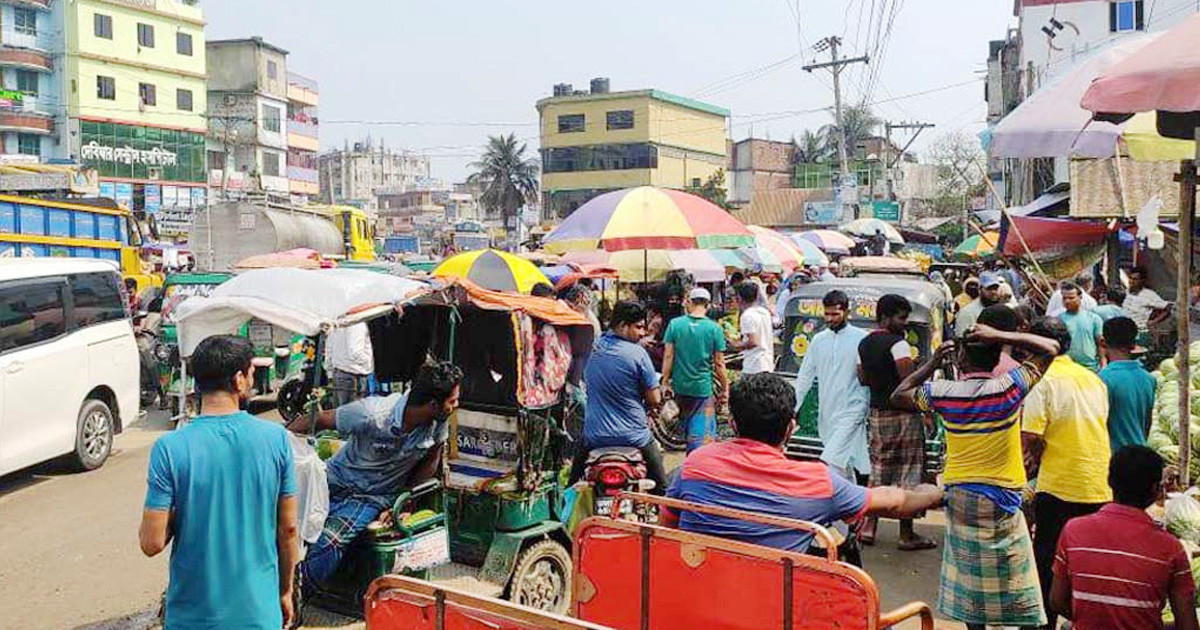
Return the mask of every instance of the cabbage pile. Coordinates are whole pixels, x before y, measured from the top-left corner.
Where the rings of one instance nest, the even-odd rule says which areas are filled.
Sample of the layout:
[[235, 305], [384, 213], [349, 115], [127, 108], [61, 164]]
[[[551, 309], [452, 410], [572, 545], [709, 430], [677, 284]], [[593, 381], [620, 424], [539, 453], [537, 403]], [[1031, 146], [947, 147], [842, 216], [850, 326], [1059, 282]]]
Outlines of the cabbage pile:
[[[1179, 386], [1179, 374], [1175, 359], [1170, 358], [1163, 361], [1153, 375], [1158, 383], [1148, 444], [1173, 465], [1178, 463], [1180, 418], [1178, 406]], [[1189, 479], [1200, 479], [1200, 340], [1189, 345], [1190, 384], [1189, 395], [1189, 427], [1191, 455], [1189, 459]]]

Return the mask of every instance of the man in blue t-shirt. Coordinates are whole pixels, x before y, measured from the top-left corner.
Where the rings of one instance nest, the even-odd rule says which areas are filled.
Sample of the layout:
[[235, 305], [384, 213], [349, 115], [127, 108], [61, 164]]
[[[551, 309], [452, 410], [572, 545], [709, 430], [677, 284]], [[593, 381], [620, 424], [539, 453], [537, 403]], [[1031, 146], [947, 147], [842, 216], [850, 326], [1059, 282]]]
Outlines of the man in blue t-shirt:
[[[422, 365], [407, 393], [367, 398], [317, 414], [317, 428], [336, 431], [348, 440], [327, 463], [330, 495], [330, 506], [324, 527], [316, 542], [308, 549], [300, 568], [305, 586], [320, 586], [332, 576], [350, 544], [385, 510], [390, 509], [401, 492], [435, 475], [441, 460], [441, 446], [448, 437], [448, 416], [458, 408], [462, 373], [459, 368], [447, 362]], [[288, 428], [298, 432], [308, 431], [307, 416], [298, 419]]]
[[239, 406], [249, 398], [254, 378], [252, 345], [243, 337], [215, 336], [203, 340], [192, 354], [189, 365], [206, 412], [183, 427], [158, 439], [150, 454], [147, 492], [139, 535], [142, 552], [153, 557], [172, 544], [164, 624], [167, 630], [222, 628], [273, 630], [291, 627], [294, 618], [292, 584], [298, 553], [298, 510], [293, 455], [286, 430], [241, 411]]
[[659, 388], [659, 378], [646, 351], [637, 341], [646, 335], [646, 310], [640, 302], [623, 300], [615, 305], [610, 320], [611, 329], [603, 334], [596, 344], [586, 369], [584, 378], [588, 395], [585, 410], [583, 438], [576, 450], [568, 484], [573, 484], [584, 475], [589, 450], [604, 447], [634, 447], [640, 449], [646, 464], [648, 478], [657, 483], [653, 492], [661, 493], [665, 486], [665, 475], [661, 455], [649, 428], [646, 406], [658, 407], [662, 400]]
[[1111, 319], [1103, 325], [1103, 346], [1108, 359], [1108, 365], [1098, 373], [1108, 390], [1109, 410], [1107, 426], [1112, 453], [1124, 446], [1146, 444], [1156, 392], [1156, 382], [1138, 360], [1132, 358], [1138, 332], [1137, 324], [1130, 318], [1122, 316]]

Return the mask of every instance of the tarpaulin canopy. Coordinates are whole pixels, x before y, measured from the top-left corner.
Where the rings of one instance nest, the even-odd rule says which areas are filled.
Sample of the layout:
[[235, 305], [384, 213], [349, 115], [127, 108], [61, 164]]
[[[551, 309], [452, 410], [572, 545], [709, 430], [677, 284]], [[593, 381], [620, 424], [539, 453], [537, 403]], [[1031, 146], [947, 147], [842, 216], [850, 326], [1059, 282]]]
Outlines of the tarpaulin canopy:
[[182, 356], [189, 356], [202, 339], [219, 334], [234, 334], [251, 319], [256, 318], [303, 335], [315, 335], [323, 330], [357, 320], [356, 316], [376, 307], [402, 304], [429, 292], [429, 285], [414, 280], [362, 270], [336, 269], [307, 270], [286, 268], [273, 268], [247, 271], [214, 288], [207, 297], [197, 296], [182, 302], [175, 312]]
[[510, 292], [495, 291], [482, 287], [468, 279], [454, 278], [447, 281], [463, 289], [466, 298], [474, 305], [487, 310], [522, 312], [555, 325], [592, 325], [586, 316], [571, 308], [564, 302], [556, 299], [537, 297]]
[[1196, 46], [1200, 39], [1200, 14], [1196, 14], [1164, 33], [1121, 62], [1107, 69], [1088, 87], [1081, 100], [1082, 107], [1093, 112], [1109, 114], [1128, 114], [1159, 110], [1171, 112], [1191, 112], [1200, 111], [1200, 60]]
[[[1000, 235], [1003, 253], [1010, 256], [1026, 256], [1025, 244], [1038, 259], [1049, 258], [1068, 253], [1080, 247], [1102, 245], [1110, 231], [1109, 224], [1105, 222], [1091, 222], [1067, 219], [1013, 216], [1002, 221]], [[1011, 230], [1011, 225], [1015, 225], [1024, 239], [1025, 246]]]

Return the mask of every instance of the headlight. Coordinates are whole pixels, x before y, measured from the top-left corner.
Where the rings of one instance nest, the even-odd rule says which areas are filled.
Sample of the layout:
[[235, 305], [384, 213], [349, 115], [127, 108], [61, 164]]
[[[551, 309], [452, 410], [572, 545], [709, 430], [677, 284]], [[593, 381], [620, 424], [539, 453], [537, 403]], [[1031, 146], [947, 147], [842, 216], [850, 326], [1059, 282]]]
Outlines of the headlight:
[[162, 362], [167, 362], [170, 358], [171, 352], [169, 347], [165, 344], [159, 343], [154, 347], [154, 354], [157, 359]]

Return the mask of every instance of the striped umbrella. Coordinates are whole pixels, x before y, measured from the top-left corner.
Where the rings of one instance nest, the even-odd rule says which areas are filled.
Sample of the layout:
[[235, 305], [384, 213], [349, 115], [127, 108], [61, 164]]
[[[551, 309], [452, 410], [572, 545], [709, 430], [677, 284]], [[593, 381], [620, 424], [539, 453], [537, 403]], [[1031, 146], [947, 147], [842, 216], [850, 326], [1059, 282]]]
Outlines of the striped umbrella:
[[857, 243], [851, 238], [839, 232], [832, 230], [819, 229], [792, 234], [791, 239], [797, 242], [802, 240], [813, 244], [828, 254], [848, 255]]
[[1000, 240], [999, 233], [994, 231], [989, 231], [982, 235], [976, 234], [969, 237], [960, 244], [953, 252], [956, 254], [972, 257], [979, 257], [993, 254]]
[[673, 270], [684, 270], [691, 274], [696, 282], [719, 282], [725, 279], [726, 263], [714, 254], [730, 250], [708, 250], [686, 249], [684, 250], [630, 250], [611, 252], [596, 250], [585, 252], [570, 252], [564, 255], [565, 260], [578, 263], [603, 264], [618, 270], [620, 280], [624, 282], [650, 282], [662, 280]]
[[602, 249], [610, 251], [656, 249], [710, 249], [752, 246], [754, 242], [753, 234], [727, 211], [698, 196], [674, 190], [645, 186], [615, 191], [599, 195], [578, 208], [544, 239], [544, 250], [553, 253]]
[[498, 291], [507, 291], [528, 294], [535, 284], [544, 283], [553, 286], [543, 273], [530, 261], [498, 250], [487, 249], [461, 253], [445, 260], [433, 272], [433, 276], [444, 277], [465, 278], [485, 288]]

